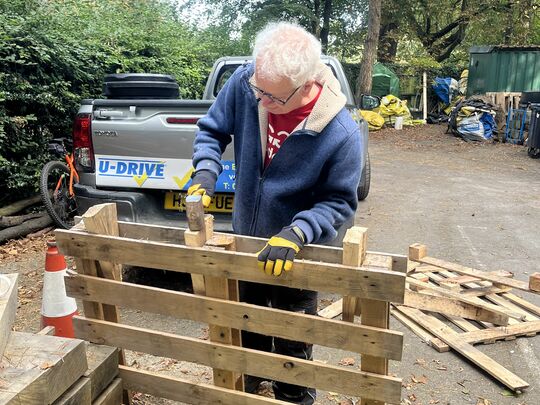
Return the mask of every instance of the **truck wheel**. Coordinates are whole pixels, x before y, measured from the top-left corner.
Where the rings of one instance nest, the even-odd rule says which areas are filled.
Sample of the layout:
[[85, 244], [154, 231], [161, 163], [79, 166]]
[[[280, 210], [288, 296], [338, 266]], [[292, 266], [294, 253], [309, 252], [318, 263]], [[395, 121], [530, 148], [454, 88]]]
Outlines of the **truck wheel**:
[[361, 201], [367, 198], [370, 188], [371, 171], [370, 162], [369, 152], [366, 156], [366, 162], [364, 170], [361, 177], [360, 183], [357, 190], [358, 200]]

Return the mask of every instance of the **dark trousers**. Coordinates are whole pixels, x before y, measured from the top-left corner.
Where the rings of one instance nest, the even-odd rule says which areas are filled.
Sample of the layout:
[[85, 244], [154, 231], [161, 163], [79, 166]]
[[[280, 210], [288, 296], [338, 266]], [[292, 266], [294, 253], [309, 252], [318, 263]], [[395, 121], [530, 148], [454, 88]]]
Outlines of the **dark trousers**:
[[[317, 292], [314, 291], [240, 281], [239, 285], [240, 301], [267, 307], [314, 315], [317, 311]], [[247, 348], [269, 352], [273, 349], [275, 353], [312, 361], [312, 351], [313, 345], [302, 342], [292, 341], [276, 337], [267, 336], [251, 332], [242, 331], [242, 345]], [[315, 389], [308, 388], [276, 381], [273, 386], [276, 399], [302, 404], [313, 404], [315, 397]]]

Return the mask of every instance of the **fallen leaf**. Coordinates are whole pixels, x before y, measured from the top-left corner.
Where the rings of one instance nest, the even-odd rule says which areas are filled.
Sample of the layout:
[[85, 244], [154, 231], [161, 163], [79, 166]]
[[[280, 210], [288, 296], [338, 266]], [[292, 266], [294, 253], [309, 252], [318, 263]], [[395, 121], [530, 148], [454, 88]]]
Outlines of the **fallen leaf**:
[[440, 400], [437, 400], [433, 399], [431, 400], [430, 400], [429, 404], [433, 405], [435, 404], [439, 404], [440, 402]]
[[412, 393], [408, 395], [408, 398], [413, 402], [415, 402], [417, 399], [416, 395], [413, 393]]
[[355, 359], [350, 357], [346, 358], [342, 358], [339, 362], [338, 364], [341, 365], [346, 366], [350, 366], [355, 364]]
[[354, 405], [354, 403], [349, 399], [344, 399], [346, 400], [341, 400], [339, 403], [339, 405]]
[[491, 401], [487, 399], [482, 397], [478, 397], [478, 399], [476, 405], [492, 405], [492, 403]]
[[507, 390], [503, 390], [505, 391], [500, 392], [501, 395], [507, 397], [512, 397], [517, 396], [514, 392]]
[[426, 384], [428, 380], [428, 379], [425, 375], [421, 375], [423, 376], [417, 378], [416, 376], [412, 375], [411, 380], [415, 383], [419, 383]]
[[41, 370], [45, 370], [53, 367], [55, 363], [45, 362], [41, 364], [40, 367]]
[[416, 359], [414, 363], [415, 365], [417, 364], [423, 367], [427, 366], [426, 365], [426, 360], [422, 358], [417, 358], [419, 359]]

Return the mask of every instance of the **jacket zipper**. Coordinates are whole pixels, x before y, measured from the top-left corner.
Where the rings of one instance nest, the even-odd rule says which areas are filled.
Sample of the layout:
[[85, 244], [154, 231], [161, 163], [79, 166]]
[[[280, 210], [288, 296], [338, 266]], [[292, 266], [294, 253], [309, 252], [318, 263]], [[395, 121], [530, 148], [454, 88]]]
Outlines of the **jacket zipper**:
[[[261, 195], [261, 187], [264, 182], [266, 174], [271, 165], [276, 157], [275, 155], [274, 157], [269, 163], [267, 167], [263, 169], [262, 175], [259, 175], [259, 180], [257, 192], [257, 196], [254, 213], [251, 224], [250, 229], [250, 235], [254, 234], [256, 222], [257, 222], [260, 203]], [[285, 140], [278, 151], [279, 152], [283, 147], [289, 138], [295, 134], [301, 131], [297, 131], [290, 134]], [[259, 161], [259, 168], [263, 164], [261, 160], [262, 160], [261, 154], [258, 154], [260, 158]], [[261, 150], [260, 137], [259, 138], [259, 150]], [[295, 135], [296, 136], [299, 134]]]

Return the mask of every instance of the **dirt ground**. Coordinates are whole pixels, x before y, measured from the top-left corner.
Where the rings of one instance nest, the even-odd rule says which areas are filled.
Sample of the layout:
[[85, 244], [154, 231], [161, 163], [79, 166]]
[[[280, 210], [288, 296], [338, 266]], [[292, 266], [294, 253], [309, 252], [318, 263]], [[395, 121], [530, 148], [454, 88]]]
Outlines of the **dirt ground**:
[[[471, 144], [446, 134], [444, 126], [430, 125], [397, 131], [392, 128], [370, 134], [370, 151], [372, 166], [372, 182], [370, 196], [358, 206], [355, 224], [369, 228], [368, 250], [406, 254], [409, 245], [418, 242], [428, 245], [429, 255], [484, 270], [507, 270], [513, 272], [516, 278], [525, 281], [534, 271], [539, 271], [540, 247], [540, 160], [529, 159], [524, 146], [497, 143]], [[402, 362], [391, 362], [390, 371], [403, 379], [402, 404], [425, 405], [429, 404], [534, 405], [540, 404], [540, 336], [519, 339], [476, 347], [531, 385], [522, 395], [514, 396], [487, 374], [455, 353], [437, 353], [393, 318], [390, 325], [406, 335]], [[42, 276], [46, 243], [49, 236], [13, 241], [0, 247], [0, 273], [18, 272], [21, 276], [19, 283], [19, 305], [14, 330], [36, 332], [40, 329], [40, 315]], [[130, 352], [127, 359], [130, 365], [210, 383], [212, 378], [211, 370], [202, 366]], [[122, 318], [127, 324], [148, 325], [155, 329], [202, 338], [207, 332], [205, 325], [123, 309]], [[338, 365], [346, 359], [350, 367], [357, 368], [360, 360], [344, 352], [315, 347], [315, 361]], [[328, 392], [319, 392], [317, 404], [354, 404], [356, 399]], [[174, 402], [136, 394], [136, 404], [170, 404]], [[540, 306], [540, 295], [515, 293]], [[183, 277], [165, 280], [189, 289]], [[271, 395], [267, 384], [262, 394]], [[321, 306], [327, 305], [329, 301], [323, 300]]]

